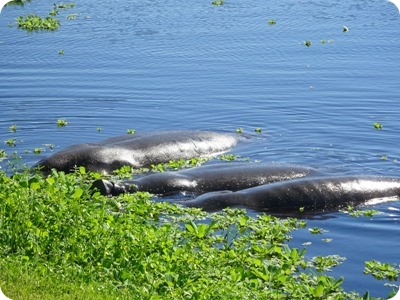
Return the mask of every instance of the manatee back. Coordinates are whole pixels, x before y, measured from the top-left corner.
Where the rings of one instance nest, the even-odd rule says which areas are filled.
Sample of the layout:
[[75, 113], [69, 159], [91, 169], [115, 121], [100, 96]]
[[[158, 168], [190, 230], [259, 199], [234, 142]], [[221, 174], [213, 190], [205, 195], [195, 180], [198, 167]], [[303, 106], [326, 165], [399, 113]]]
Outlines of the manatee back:
[[54, 168], [60, 171], [70, 172], [76, 166], [84, 166], [89, 171], [94, 171], [104, 173], [109, 173], [116, 169], [126, 165], [131, 166], [136, 168], [149, 166], [153, 164], [168, 162], [171, 160], [188, 159], [194, 157], [209, 156], [218, 154], [227, 151], [237, 144], [238, 139], [234, 136], [230, 134], [204, 131], [164, 131], [138, 135], [126, 135], [112, 138], [96, 143], [86, 143], [73, 145], [50, 156], [38, 162], [35, 167], [40, 166], [44, 172], [49, 171]]

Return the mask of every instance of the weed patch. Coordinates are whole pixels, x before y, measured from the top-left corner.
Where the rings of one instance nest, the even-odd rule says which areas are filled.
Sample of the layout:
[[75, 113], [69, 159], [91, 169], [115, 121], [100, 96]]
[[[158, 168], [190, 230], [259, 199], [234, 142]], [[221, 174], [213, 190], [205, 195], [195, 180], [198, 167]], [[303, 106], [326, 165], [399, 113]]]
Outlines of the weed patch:
[[108, 198], [90, 190], [91, 182], [101, 174], [86, 173], [84, 168], [79, 168], [72, 175], [54, 171], [47, 177], [30, 172], [16, 172], [10, 176], [0, 171], [0, 283], [7, 296], [15, 300], [31, 294], [40, 299], [109, 299], [125, 298], [136, 299], [241, 299], [253, 298], [260, 299], [356, 299], [358, 295], [345, 292], [341, 286], [343, 278], [335, 279], [318, 271], [337, 266], [340, 260], [331, 256], [327, 262], [323, 256], [310, 261], [305, 258], [305, 249], [290, 248], [287, 244], [291, 231], [304, 226], [304, 222], [293, 219], [280, 219], [265, 214], [254, 218], [249, 217], [244, 210], [229, 209], [213, 214], [207, 214], [197, 209], [186, 209], [172, 204], [153, 202], [149, 193], [138, 193]]

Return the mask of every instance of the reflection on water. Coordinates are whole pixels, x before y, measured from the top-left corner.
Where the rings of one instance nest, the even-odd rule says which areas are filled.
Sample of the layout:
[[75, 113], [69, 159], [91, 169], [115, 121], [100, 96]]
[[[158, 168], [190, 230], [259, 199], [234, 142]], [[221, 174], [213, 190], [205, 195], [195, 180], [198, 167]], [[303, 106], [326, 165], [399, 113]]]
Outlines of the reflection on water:
[[[362, 1], [350, 2], [334, 0], [298, 1], [226, 1], [222, 7], [215, 7], [208, 1], [196, 1], [186, 6], [176, 0], [158, 1], [80, 1], [71, 12], [79, 14], [75, 20], [62, 19], [60, 31], [29, 33], [7, 26], [19, 15], [33, 12], [44, 15], [52, 8], [53, 1], [44, 0], [30, 2], [24, 7], [5, 7], [0, 17], [0, 140], [16, 139], [16, 147], [0, 146], [8, 152], [24, 153], [24, 161], [32, 164], [44, 156], [74, 143], [98, 141], [114, 135], [125, 134], [128, 128], [144, 131], [167, 129], [210, 129], [234, 132], [238, 126], [253, 136], [252, 141], [233, 151], [252, 160], [293, 163], [322, 168], [326, 173], [361, 174], [399, 176], [400, 149], [395, 141], [399, 141], [400, 19], [396, 6], [387, 1]], [[329, 214], [320, 220], [308, 220], [310, 226], [329, 227], [334, 239], [331, 243], [318, 243], [319, 239], [309, 235], [295, 234], [294, 244], [308, 238], [314, 240], [308, 254], [318, 251], [345, 256], [349, 259], [333, 271], [336, 276], [344, 275], [347, 288], [362, 291], [369, 290], [375, 295], [386, 296], [386, 290], [381, 282], [369, 282], [362, 273], [363, 261], [374, 258], [389, 262], [399, 262], [398, 224], [400, 203], [393, 202], [390, 209], [385, 205], [377, 207], [384, 213], [372, 218], [351, 218], [342, 214]], [[62, 129], [56, 126], [57, 119], [66, 119], [71, 123]], [[373, 122], [383, 123], [383, 130], [374, 130]], [[45, 151], [37, 156], [32, 150], [41, 146]], [[8, 127], [17, 124], [17, 133], [9, 132]], [[256, 127], [262, 128], [262, 135], [253, 133]], [[304, 41], [312, 41], [310, 48], [304, 45]], [[350, 30], [344, 34], [342, 27], [347, 26]], [[267, 25], [272, 18], [277, 25]], [[46, 144], [54, 144], [54, 150], [50, 149]], [[62, 48], [64, 55], [57, 54]]]

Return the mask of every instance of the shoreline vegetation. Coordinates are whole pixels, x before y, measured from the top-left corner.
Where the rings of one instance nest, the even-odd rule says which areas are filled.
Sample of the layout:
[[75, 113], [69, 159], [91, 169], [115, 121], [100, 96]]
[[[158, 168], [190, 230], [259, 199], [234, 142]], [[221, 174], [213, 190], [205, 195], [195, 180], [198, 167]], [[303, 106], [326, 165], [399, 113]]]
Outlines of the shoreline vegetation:
[[[27, 169], [20, 172], [15, 164], [11, 176], [0, 170], [0, 275], [0, 285], [5, 295], [13, 299], [246, 299], [251, 297], [258, 299], [372, 299], [367, 291], [363, 295], [342, 290], [343, 278], [333, 278], [326, 273], [346, 259], [335, 255], [307, 258], [305, 249], [292, 248], [288, 246], [291, 231], [308, 226], [305, 221], [292, 218], [279, 218], [269, 215], [261, 214], [254, 218], [248, 216], [245, 210], [227, 209], [216, 213], [208, 214], [198, 209], [187, 209], [170, 203], [153, 201], [150, 194], [141, 192], [109, 198], [91, 189], [91, 182], [103, 176], [97, 173], [87, 173], [83, 167], [70, 174], [54, 171], [45, 178], [41, 173]], [[376, 279], [397, 280], [400, 268], [375, 261], [366, 262], [365, 274], [372, 274]], [[177, 164], [171, 163], [152, 168], [163, 171]], [[112, 175], [120, 178], [128, 176], [125, 168]], [[194, 165], [192, 160], [177, 165], [188, 166]], [[389, 296], [393, 296], [396, 291], [394, 287]]]

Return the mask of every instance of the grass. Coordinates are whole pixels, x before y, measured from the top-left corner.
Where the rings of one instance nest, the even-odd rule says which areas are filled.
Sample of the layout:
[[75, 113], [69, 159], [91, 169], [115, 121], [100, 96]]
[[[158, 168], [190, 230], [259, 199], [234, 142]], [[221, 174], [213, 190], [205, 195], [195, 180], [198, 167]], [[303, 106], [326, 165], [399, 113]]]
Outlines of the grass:
[[11, 177], [0, 171], [0, 281], [4, 293], [12, 299], [243, 299], [251, 298], [264, 299], [358, 299], [359, 295], [345, 292], [341, 286], [343, 278], [336, 279], [321, 272], [335, 266], [341, 262], [333, 256], [313, 258], [306, 258], [304, 249], [290, 248], [287, 243], [290, 239], [290, 232], [299, 227], [305, 226], [305, 222], [294, 219], [280, 219], [265, 214], [252, 219], [242, 210], [230, 209], [209, 215], [197, 209], [187, 209], [167, 203], [155, 203], [147, 193], [139, 193], [110, 198], [105, 197], [90, 189], [91, 182], [101, 174], [85, 173], [84, 168], [79, 168], [73, 175], [54, 171], [47, 177], [29, 172], [15, 172]]
[[85, 284], [77, 282], [66, 282], [61, 280], [55, 276], [43, 276], [36, 268], [30, 268], [23, 264], [16, 262], [2, 262], [0, 270], [1, 274], [0, 285], [4, 294], [14, 300], [47, 299], [61, 300], [66, 299], [86, 299], [90, 300], [105, 299], [122, 299], [127, 298], [127, 294], [123, 290], [116, 292], [102, 290], [102, 286], [94, 284]]

